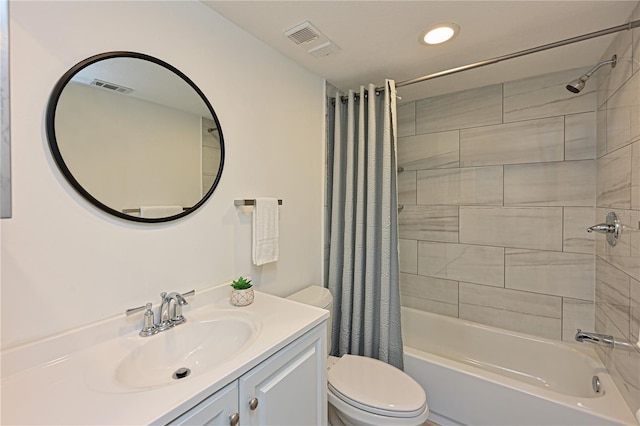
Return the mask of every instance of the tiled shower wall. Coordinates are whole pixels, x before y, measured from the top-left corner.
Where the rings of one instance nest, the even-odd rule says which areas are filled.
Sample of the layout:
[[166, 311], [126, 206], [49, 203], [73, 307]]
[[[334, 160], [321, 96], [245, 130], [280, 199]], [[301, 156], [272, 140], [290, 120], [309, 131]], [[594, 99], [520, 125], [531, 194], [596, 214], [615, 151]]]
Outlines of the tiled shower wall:
[[[610, 59], [616, 53], [619, 59], [615, 68], [607, 67], [598, 72], [597, 115], [598, 130], [597, 145], [597, 173], [596, 214], [599, 222], [603, 222], [607, 211], [615, 211], [622, 223], [635, 228], [640, 228], [640, 44], [640, 29], [619, 33], [600, 60]], [[612, 335], [617, 339], [638, 343], [640, 324], [640, 232], [624, 232], [616, 247], [611, 247], [606, 244], [604, 236], [596, 236], [596, 300], [595, 323], [596, 331]], [[616, 383], [633, 412], [640, 409], [640, 351], [630, 352], [616, 350], [598, 352], [612, 374]], [[631, 20], [640, 20], [640, 12], [637, 7]]]
[[406, 306], [550, 338], [572, 340], [576, 328], [593, 329], [595, 288], [594, 238], [584, 230], [595, 223], [596, 169], [596, 92], [594, 83], [576, 96], [565, 89], [566, 83], [584, 73], [583, 69], [567, 71], [420, 100], [399, 106], [398, 165], [404, 169], [399, 175], [399, 203], [403, 205], [399, 219], [402, 304]]

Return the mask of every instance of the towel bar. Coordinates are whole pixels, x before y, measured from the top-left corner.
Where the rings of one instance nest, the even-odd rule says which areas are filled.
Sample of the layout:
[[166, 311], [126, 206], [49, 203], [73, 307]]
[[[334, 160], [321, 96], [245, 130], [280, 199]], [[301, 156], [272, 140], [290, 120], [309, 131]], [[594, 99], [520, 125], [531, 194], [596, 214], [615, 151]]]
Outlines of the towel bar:
[[[122, 209], [122, 213], [140, 213], [140, 208], [124, 208], [126, 209]], [[186, 211], [190, 209], [192, 207], [183, 207], [183, 211]]]
[[[255, 204], [255, 199], [237, 199], [239, 200], [234, 200], [234, 205], [237, 206], [254, 206]], [[283, 202], [280, 198], [278, 201], [278, 205], [282, 205], [284, 203]]]

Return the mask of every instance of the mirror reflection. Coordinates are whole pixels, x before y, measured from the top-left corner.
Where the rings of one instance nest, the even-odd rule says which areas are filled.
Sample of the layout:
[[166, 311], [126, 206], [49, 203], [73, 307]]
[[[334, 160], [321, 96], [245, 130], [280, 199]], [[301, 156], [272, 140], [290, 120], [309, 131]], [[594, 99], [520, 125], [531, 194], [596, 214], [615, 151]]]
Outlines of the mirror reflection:
[[181, 217], [200, 206], [213, 191], [221, 175], [224, 157], [224, 146], [219, 122], [209, 103], [195, 84], [175, 68], [155, 58], [128, 52], [115, 52], [88, 59], [75, 66], [61, 79], [52, 96], [47, 117], [50, 146], [61, 171], [78, 191], [100, 208], [122, 218], [138, 221], [164, 221]]

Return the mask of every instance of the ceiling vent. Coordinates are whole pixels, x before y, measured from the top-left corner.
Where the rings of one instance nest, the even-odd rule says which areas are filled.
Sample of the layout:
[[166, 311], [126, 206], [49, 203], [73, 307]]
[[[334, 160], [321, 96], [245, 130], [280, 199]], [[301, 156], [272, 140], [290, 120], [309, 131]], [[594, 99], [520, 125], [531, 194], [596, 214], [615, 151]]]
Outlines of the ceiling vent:
[[312, 25], [307, 21], [286, 31], [284, 35], [298, 45], [303, 44], [309, 43], [319, 39], [324, 36]]
[[123, 94], [128, 94], [133, 92], [135, 90], [120, 85], [100, 80], [96, 79], [93, 79], [90, 84], [92, 86], [99, 87], [103, 89]]
[[284, 35], [294, 42], [297, 46], [304, 47], [307, 51], [310, 54], [317, 58], [321, 58], [337, 52], [341, 49], [330, 40], [309, 22], [306, 21], [284, 32]]

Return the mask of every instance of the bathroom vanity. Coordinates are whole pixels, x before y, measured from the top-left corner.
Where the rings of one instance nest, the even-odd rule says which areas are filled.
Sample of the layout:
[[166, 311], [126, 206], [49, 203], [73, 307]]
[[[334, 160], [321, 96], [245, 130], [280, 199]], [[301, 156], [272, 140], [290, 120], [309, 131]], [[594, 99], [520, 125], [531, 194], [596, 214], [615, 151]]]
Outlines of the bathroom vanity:
[[1, 424], [150, 424], [277, 425], [326, 424], [326, 329], [327, 311], [258, 292], [253, 304], [238, 309], [229, 303], [230, 286], [224, 285], [201, 292], [189, 298], [183, 312], [188, 322], [150, 337], [138, 336], [143, 317], [126, 317], [122, 315], [79, 329], [3, 352], [1, 388], [3, 399]]

